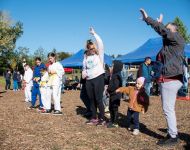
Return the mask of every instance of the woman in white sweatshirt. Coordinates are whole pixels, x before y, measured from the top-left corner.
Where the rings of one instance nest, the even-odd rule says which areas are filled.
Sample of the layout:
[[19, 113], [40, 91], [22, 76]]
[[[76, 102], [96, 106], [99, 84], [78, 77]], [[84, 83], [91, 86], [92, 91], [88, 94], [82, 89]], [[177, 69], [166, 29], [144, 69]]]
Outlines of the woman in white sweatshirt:
[[[91, 33], [94, 37], [96, 41], [96, 44], [90, 40], [87, 41], [86, 48], [86, 54], [84, 55], [83, 66], [82, 76], [85, 80], [86, 78], [86, 87], [87, 93], [91, 103], [92, 114], [92, 118], [88, 121], [85, 123], [92, 125], [103, 125], [105, 124], [104, 111], [103, 101], [102, 101], [104, 86], [104, 66], [103, 68], [104, 60], [104, 48], [103, 43], [100, 37], [96, 33], [93, 28], [90, 28], [90, 35]], [[100, 112], [99, 119], [97, 119], [97, 106]]]

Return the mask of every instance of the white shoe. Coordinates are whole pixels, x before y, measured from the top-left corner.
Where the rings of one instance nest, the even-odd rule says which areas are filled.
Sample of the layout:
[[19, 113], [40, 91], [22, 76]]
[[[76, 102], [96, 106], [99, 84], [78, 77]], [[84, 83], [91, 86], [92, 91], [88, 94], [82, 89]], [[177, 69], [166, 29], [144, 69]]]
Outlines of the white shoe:
[[127, 129], [130, 131], [132, 131], [134, 127], [134, 125], [130, 125]]
[[107, 105], [105, 108], [105, 112], [109, 112], [109, 107]]
[[105, 116], [109, 118], [110, 118], [110, 113], [108, 112], [104, 114], [106, 115]]
[[139, 133], [139, 129], [134, 129], [132, 134], [134, 135], [138, 135]]

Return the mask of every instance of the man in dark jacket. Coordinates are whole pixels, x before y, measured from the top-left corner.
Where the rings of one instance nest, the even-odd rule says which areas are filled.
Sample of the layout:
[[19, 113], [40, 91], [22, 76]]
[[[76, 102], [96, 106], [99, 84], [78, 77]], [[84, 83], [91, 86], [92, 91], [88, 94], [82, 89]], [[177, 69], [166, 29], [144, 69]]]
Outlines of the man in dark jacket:
[[152, 68], [151, 63], [151, 59], [150, 57], [146, 57], [145, 60], [145, 62], [141, 64], [138, 72], [138, 77], [144, 77], [145, 79], [144, 87], [148, 96], [150, 95], [150, 90], [152, 86], [152, 78], [151, 74]]
[[161, 92], [161, 97], [163, 110], [164, 112], [168, 127], [168, 133], [166, 137], [158, 142], [157, 144], [161, 146], [169, 146], [174, 145], [178, 143], [178, 139], [177, 124], [176, 119], [175, 108], [176, 96], [178, 91], [182, 85], [183, 63], [184, 48], [185, 44], [183, 37], [179, 34], [177, 25], [174, 23], [168, 23], [165, 27], [162, 23], [163, 17], [162, 13], [160, 16], [156, 21], [149, 17], [143, 8], [139, 11], [142, 13], [143, 19], [146, 23], [152, 27], [157, 33], [163, 37], [163, 46], [161, 50], [159, 52], [157, 56], [157, 61], [160, 61], [163, 65], [160, 78], [159, 77]]
[[111, 69], [111, 78], [109, 82], [108, 88], [107, 90], [110, 96], [109, 106], [110, 116], [111, 119], [109, 125], [108, 123], [108, 128], [118, 127], [117, 121], [118, 113], [118, 108], [120, 105], [121, 93], [116, 93], [116, 90], [120, 87], [122, 87], [122, 81], [121, 72], [123, 67], [123, 63], [119, 61], [115, 60], [113, 63], [113, 69]]

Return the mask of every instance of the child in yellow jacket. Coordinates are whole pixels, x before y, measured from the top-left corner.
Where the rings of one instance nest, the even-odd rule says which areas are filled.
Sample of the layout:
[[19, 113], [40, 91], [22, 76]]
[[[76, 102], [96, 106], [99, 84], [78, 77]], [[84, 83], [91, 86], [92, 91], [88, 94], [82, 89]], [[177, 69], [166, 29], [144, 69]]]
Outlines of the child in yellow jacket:
[[127, 122], [128, 130], [132, 130], [131, 127], [131, 122], [133, 118], [134, 127], [133, 134], [134, 135], [138, 135], [139, 133], [139, 113], [141, 112], [143, 113], [147, 111], [148, 109], [149, 101], [149, 97], [146, 93], [143, 85], [144, 85], [145, 78], [143, 77], [139, 77], [136, 81], [136, 86], [122, 87], [117, 89], [116, 92], [124, 93], [128, 95], [129, 95], [129, 107], [127, 113]]

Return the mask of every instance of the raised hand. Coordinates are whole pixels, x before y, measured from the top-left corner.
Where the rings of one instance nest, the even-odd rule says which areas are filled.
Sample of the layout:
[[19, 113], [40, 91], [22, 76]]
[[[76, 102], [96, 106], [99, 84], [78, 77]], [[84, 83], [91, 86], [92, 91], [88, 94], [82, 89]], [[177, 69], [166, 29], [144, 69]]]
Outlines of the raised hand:
[[145, 10], [141, 8], [140, 11], [142, 15], [143, 18], [141, 19], [145, 20], [148, 16]]
[[160, 14], [159, 18], [157, 18], [157, 22], [162, 23], [163, 19], [163, 14]]
[[90, 34], [94, 35], [95, 33], [95, 29], [94, 31], [93, 27], [90, 27]]

